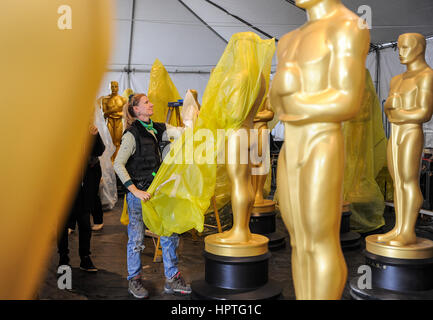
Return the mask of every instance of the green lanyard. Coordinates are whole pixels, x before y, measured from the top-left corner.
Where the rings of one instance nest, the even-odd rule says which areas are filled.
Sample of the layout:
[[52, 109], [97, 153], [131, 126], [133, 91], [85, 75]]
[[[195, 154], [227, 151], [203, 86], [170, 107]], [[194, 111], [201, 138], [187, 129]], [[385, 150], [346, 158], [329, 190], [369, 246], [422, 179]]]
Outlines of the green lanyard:
[[146, 129], [150, 131], [151, 130], [156, 134], [157, 134], [157, 130], [153, 127], [153, 122], [150, 118], [150, 124], [147, 124], [142, 121], [138, 119], [138, 120]]

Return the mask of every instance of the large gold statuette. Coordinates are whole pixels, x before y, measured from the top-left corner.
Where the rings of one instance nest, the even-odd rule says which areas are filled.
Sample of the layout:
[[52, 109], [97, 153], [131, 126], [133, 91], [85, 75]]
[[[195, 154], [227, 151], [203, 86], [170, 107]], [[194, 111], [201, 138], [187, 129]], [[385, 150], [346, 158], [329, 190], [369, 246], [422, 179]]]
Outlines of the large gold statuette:
[[407, 71], [391, 79], [389, 96], [384, 105], [385, 112], [391, 125], [391, 133], [388, 145], [387, 154], [388, 168], [394, 183], [394, 201], [396, 217], [395, 227], [388, 233], [381, 235], [374, 235], [367, 238], [367, 251], [388, 257], [408, 259], [421, 259], [433, 257], [433, 241], [417, 238], [415, 232], [415, 226], [419, 211], [423, 203], [423, 199], [419, 184], [420, 166], [420, 160], [423, 152], [424, 140], [422, 124], [430, 120], [433, 112], [433, 71], [427, 64], [425, 60], [426, 41], [423, 35], [414, 33], [407, 33], [400, 36], [398, 40], [399, 55], [401, 63], [407, 66]]
[[2, 0], [0, 14], [0, 42], [3, 48], [0, 52], [0, 69], [2, 73], [0, 84], [3, 106], [2, 115], [6, 120], [0, 128], [2, 155], [0, 162], [2, 182], [0, 189], [2, 200], [0, 206], [0, 299], [31, 299], [36, 297], [38, 286], [45, 277], [52, 250], [53, 241], [56, 237], [56, 226], [64, 223], [70, 205], [73, 201], [87, 156], [85, 148], [89, 141], [88, 126], [94, 112], [94, 101], [108, 61], [111, 41], [112, 2], [105, 0], [70, 0], [66, 1]]
[[[250, 233], [249, 222], [255, 198], [255, 194], [252, 183], [251, 168], [251, 164], [249, 160], [246, 164], [240, 162], [241, 157], [241, 153], [244, 147], [242, 145], [243, 141], [237, 137], [237, 133], [245, 132], [249, 135], [250, 131], [253, 127], [253, 121], [264, 96], [266, 88], [265, 78], [262, 75], [260, 91], [251, 109], [241, 127], [233, 132], [233, 134], [228, 140], [227, 144], [226, 165], [227, 173], [232, 185], [232, 191], [231, 200], [233, 216], [233, 227], [228, 231], [209, 236], [205, 238], [205, 250], [210, 253], [223, 256], [240, 257], [263, 255], [268, 252], [268, 238], [258, 234]], [[230, 161], [227, 155], [233, 155], [237, 161]], [[250, 136], [248, 140], [251, 144], [252, 140]], [[248, 152], [252, 146], [248, 145]]]
[[280, 209], [285, 224], [290, 234], [292, 249], [292, 271], [297, 299], [340, 299], [346, 282], [347, 269], [340, 245], [339, 233], [340, 229], [342, 200], [342, 186], [344, 166], [344, 146], [341, 123], [354, 117], [359, 110], [364, 89], [365, 77], [365, 62], [369, 47], [369, 30], [361, 28], [358, 16], [349, 10], [338, 0], [297, 0], [296, 5], [307, 10], [308, 21], [301, 27], [285, 35], [280, 39], [277, 50], [278, 63], [270, 93], [271, 105], [285, 125], [285, 141], [278, 160], [277, 183]]

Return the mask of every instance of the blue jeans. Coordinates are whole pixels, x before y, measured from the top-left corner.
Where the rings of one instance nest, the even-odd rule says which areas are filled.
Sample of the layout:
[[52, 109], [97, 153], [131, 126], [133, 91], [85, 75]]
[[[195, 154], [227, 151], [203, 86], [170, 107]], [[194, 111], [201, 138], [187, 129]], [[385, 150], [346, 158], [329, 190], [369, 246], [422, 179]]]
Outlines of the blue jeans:
[[[143, 243], [145, 227], [142, 216], [142, 211], [141, 200], [137, 198], [130, 192], [128, 192], [126, 198], [128, 206], [128, 213], [129, 217], [128, 232], [127, 255], [128, 280], [130, 280], [141, 273], [142, 266], [140, 254], [144, 247]], [[162, 259], [163, 259], [164, 271], [166, 278], [170, 279], [178, 273], [178, 261], [176, 252], [179, 242], [179, 238], [178, 234], [173, 234], [169, 237], [160, 236], [160, 242], [163, 254]]]

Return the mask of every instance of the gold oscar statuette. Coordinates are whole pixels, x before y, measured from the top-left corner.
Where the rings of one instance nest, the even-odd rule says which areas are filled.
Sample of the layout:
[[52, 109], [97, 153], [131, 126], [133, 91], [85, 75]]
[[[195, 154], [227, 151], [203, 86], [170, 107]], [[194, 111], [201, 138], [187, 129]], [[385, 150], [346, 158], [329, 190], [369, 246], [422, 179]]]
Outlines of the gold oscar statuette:
[[420, 164], [424, 143], [423, 129], [422, 124], [430, 120], [433, 113], [433, 71], [427, 64], [425, 60], [426, 40], [421, 34], [413, 33], [401, 34], [398, 40], [400, 62], [408, 67], [405, 73], [392, 77], [389, 95], [384, 105], [385, 112], [391, 125], [391, 133], [387, 148], [387, 161], [389, 171], [394, 183], [394, 202], [396, 217], [396, 222], [394, 228], [386, 234], [372, 235], [366, 238], [366, 248], [368, 252], [387, 257], [405, 259], [424, 259], [433, 257], [433, 241], [416, 237], [415, 230], [416, 221], [423, 202], [423, 197], [419, 186]]
[[102, 99], [102, 105], [104, 116], [107, 120], [107, 126], [111, 136], [116, 149], [112, 156], [112, 162], [115, 158], [119, 149], [123, 132], [123, 122], [122, 124], [123, 107], [127, 102], [126, 98], [118, 94], [119, 86], [117, 81], [111, 81], [111, 94], [108, 96]]
[[[57, 234], [57, 226], [64, 223], [69, 206], [73, 201], [87, 156], [84, 146], [89, 144], [89, 124], [93, 115], [97, 91], [105, 71], [111, 45], [112, 25], [112, 1], [102, 0], [83, 1], [79, 0], [60, 1], [56, 0], [2, 0], [0, 15], [0, 40], [3, 49], [0, 53], [0, 67], [2, 74], [0, 85], [4, 106], [2, 113], [6, 120], [0, 129], [3, 152], [0, 161], [2, 183], [0, 189], [2, 200], [0, 207], [0, 299], [31, 299], [36, 297], [38, 287], [43, 280]], [[55, 281], [52, 286], [57, 287]]]
[[[251, 233], [249, 227], [249, 223], [255, 197], [255, 193], [252, 185], [251, 166], [250, 160], [245, 164], [240, 162], [241, 157], [240, 154], [243, 147], [240, 139], [236, 138], [229, 138], [227, 143], [226, 164], [227, 173], [232, 185], [231, 200], [233, 216], [233, 227], [228, 231], [221, 233], [210, 235], [205, 238], [205, 251], [216, 255], [234, 257], [241, 257], [256, 256], [264, 254], [268, 252], [268, 244], [269, 240], [265, 236]], [[241, 127], [233, 132], [233, 137], [235, 137], [238, 132], [243, 131], [250, 135], [250, 129], [252, 129], [254, 124], [254, 118], [260, 106], [264, 96], [266, 88], [266, 83], [262, 74], [260, 91], [251, 109]], [[230, 154], [234, 156], [237, 161], [229, 161], [227, 158]], [[249, 142], [248, 151], [251, 147], [251, 138], [249, 137]]]
[[360, 108], [365, 82], [365, 62], [369, 47], [370, 37], [368, 28], [363, 29], [357, 15], [349, 10], [338, 0], [296, 0], [296, 5], [306, 10], [308, 21], [301, 27], [283, 36], [278, 43], [277, 52], [278, 65], [270, 91], [270, 103], [285, 127], [285, 140], [278, 159], [277, 178], [277, 187], [279, 198], [279, 205], [283, 220], [290, 234], [292, 250], [292, 272], [297, 299], [340, 299], [346, 282], [347, 269], [340, 243], [340, 233], [342, 198], [342, 187], [344, 167], [344, 143], [341, 123], [354, 117]]
[[[252, 213], [257, 214], [265, 212], [271, 212], [275, 210], [275, 202], [268, 199], [264, 199], [263, 194], [264, 186], [268, 175], [268, 171], [264, 170], [266, 164], [262, 163], [254, 164], [252, 165], [262, 174], [252, 175], [252, 181], [255, 197]], [[261, 110], [257, 113], [253, 121], [253, 128], [258, 130], [258, 138], [257, 145], [258, 149], [257, 156], [262, 159], [266, 155], [262, 153], [264, 152], [270, 153], [269, 146], [263, 139], [262, 132], [268, 129], [267, 123], [274, 118], [274, 113], [271, 109], [268, 96], [266, 99]], [[265, 161], [268, 161], [270, 157], [265, 157]], [[264, 171], [262, 173], [258, 170]], [[268, 167], [270, 169], [269, 164]]]

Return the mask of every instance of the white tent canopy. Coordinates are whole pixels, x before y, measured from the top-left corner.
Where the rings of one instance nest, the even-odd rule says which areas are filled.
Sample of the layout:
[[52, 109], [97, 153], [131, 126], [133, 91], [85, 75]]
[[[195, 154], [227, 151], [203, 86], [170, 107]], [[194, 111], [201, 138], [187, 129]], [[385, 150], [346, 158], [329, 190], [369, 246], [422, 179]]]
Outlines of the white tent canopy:
[[[293, 0], [116, 0], [114, 19], [115, 39], [111, 57], [106, 76], [101, 87], [99, 96], [109, 94], [109, 82], [114, 80], [119, 82], [120, 92], [129, 87], [138, 92], [147, 92], [150, 69], [156, 57], [164, 64], [181, 96], [185, 95], [187, 89], [197, 89], [200, 100], [206, 86], [210, 71], [217, 63], [229, 39], [236, 32], [253, 31], [263, 38], [273, 37], [277, 40], [286, 33], [304, 24], [306, 20], [306, 12], [295, 6]], [[362, 16], [366, 13], [363, 6], [371, 7], [371, 50], [366, 64], [376, 85], [380, 101], [387, 98], [390, 78], [404, 71], [404, 66], [400, 65], [397, 53], [392, 45], [401, 33], [418, 32], [428, 37], [427, 62], [433, 67], [433, 0], [341, 0], [348, 8]], [[277, 62], [274, 57], [273, 71]]]

